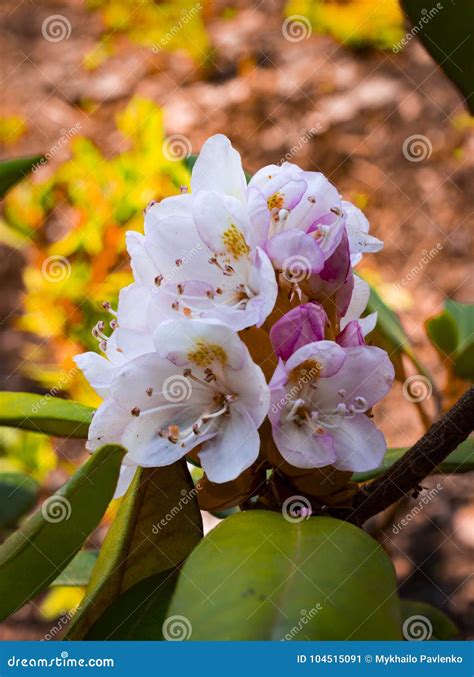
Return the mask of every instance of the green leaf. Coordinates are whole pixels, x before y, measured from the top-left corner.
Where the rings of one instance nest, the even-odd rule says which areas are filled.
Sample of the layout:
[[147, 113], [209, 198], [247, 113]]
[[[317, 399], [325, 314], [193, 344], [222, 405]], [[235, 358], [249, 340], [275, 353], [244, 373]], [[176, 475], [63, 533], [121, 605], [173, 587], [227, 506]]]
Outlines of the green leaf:
[[474, 115], [474, 103], [472, 96], [474, 89], [474, 71], [472, 41], [471, 35], [474, 22], [474, 5], [471, 0], [457, 0], [453, 2], [442, 4], [442, 8], [437, 11], [437, 7], [433, 7], [422, 0], [401, 0], [402, 7], [414, 26], [419, 28], [417, 35], [425, 47], [449, 78], [460, 90], [466, 99], [466, 103], [470, 111]]
[[427, 333], [434, 346], [440, 351], [443, 357], [449, 357], [454, 363], [454, 371], [459, 377], [470, 381], [474, 381], [474, 305], [458, 303], [448, 299], [445, 303], [442, 313], [427, 320], [425, 324]]
[[70, 639], [83, 638], [87, 631], [109, 605], [130, 588], [144, 579], [179, 565], [188, 555], [202, 537], [202, 522], [196, 498], [197, 493], [184, 459], [176, 463], [162, 468], [139, 468], [121, 504], [115, 519], [103, 544], [83, 602], [68, 635]]
[[400, 601], [401, 605], [403, 634], [406, 640], [415, 640], [426, 639], [447, 641], [452, 639], [459, 635], [459, 630], [451, 619], [444, 613], [430, 604], [423, 602], [402, 599]]
[[36, 482], [27, 475], [20, 473], [9, 472], [7, 473], [0, 473], [0, 529], [17, 526], [18, 520], [34, 506], [38, 492], [38, 486]]
[[61, 437], [87, 438], [89, 426], [95, 410], [85, 405], [72, 401], [54, 397], [50, 395], [40, 395], [29, 393], [7, 392], [0, 392], [0, 426], [10, 426]]
[[2, 198], [9, 189], [13, 185], [21, 180], [30, 172], [33, 167], [43, 159], [41, 155], [31, 157], [17, 158], [0, 162], [0, 198]]
[[[433, 472], [433, 474], [437, 473], [448, 474], [460, 474], [474, 470], [474, 438], [468, 438], [457, 447]], [[355, 482], [365, 482], [374, 479], [380, 475], [391, 466], [409, 450], [407, 446], [402, 448], [392, 448], [388, 449], [382, 462], [379, 467], [365, 472], [356, 473], [352, 476], [351, 480]]]
[[167, 610], [178, 579], [178, 569], [169, 569], [141, 581], [122, 594], [109, 606], [98, 620], [87, 632], [84, 638], [86, 640], [131, 640], [162, 640], [162, 627], [167, 615]]
[[52, 587], [86, 587], [88, 584], [99, 554], [99, 550], [81, 550], [68, 565], [51, 584]]
[[57, 493], [45, 500], [42, 506], [13, 534], [0, 547], [0, 621], [5, 618], [47, 587], [71, 561], [89, 535], [98, 525], [113, 495], [118, 478], [121, 462], [126, 450], [120, 446], [106, 445], [94, 453], [88, 460]]
[[169, 616], [179, 615], [186, 618], [192, 631], [189, 638], [196, 640], [389, 640], [401, 639], [399, 603], [396, 592], [396, 578], [391, 561], [382, 548], [368, 535], [353, 525], [333, 518], [313, 517], [292, 524], [279, 513], [256, 510], [230, 516], [207, 535], [185, 562], [169, 610]]

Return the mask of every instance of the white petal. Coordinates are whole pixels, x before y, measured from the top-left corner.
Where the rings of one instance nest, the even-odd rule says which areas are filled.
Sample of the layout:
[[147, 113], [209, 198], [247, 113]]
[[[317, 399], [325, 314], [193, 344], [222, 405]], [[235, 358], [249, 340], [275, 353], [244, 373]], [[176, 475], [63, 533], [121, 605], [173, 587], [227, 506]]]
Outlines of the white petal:
[[343, 206], [346, 213], [346, 227], [349, 239], [352, 266], [360, 261], [362, 253], [374, 253], [380, 251], [383, 247], [383, 242], [377, 238], [368, 234], [369, 230], [369, 223], [363, 212], [352, 203], [347, 201], [343, 201]]
[[240, 155], [232, 146], [228, 138], [220, 133], [207, 140], [198, 156], [192, 172], [191, 187], [193, 194], [201, 190], [216, 191], [236, 198], [242, 202], [246, 202], [246, 180], [242, 167]]
[[126, 242], [127, 250], [130, 256], [132, 270], [136, 281], [142, 284], [152, 284], [157, 274], [156, 266], [150, 257], [146, 247], [146, 241], [144, 236], [134, 231], [128, 231], [126, 234]]
[[73, 357], [74, 361], [81, 370], [89, 383], [99, 396], [106, 398], [114, 374], [114, 366], [106, 359], [93, 352], [87, 352]]
[[125, 494], [133, 480], [136, 471], [138, 466], [136, 464], [132, 465], [128, 465], [122, 464], [118, 481], [114, 496], [115, 499], [121, 497]]
[[273, 426], [273, 438], [281, 454], [287, 462], [296, 467], [301, 468], [316, 468], [330, 465], [336, 460], [336, 456], [333, 447], [332, 441], [330, 436], [313, 434], [307, 426], [296, 426], [293, 422], [289, 421], [277, 426]]
[[199, 455], [202, 466], [207, 476], [211, 482], [221, 483], [233, 480], [257, 460], [260, 446], [260, 440], [258, 432], [252, 419], [246, 410], [232, 407], [231, 414], [219, 428], [217, 435], [211, 440], [205, 443]]
[[[158, 354], [170, 360], [178, 366], [193, 365], [205, 367], [211, 366], [211, 361], [221, 362], [222, 365], [228, 365], [234, 369], [240, 369], [246, 356], [245, 346], [235, 332], [225, 324], [216, 320], [196, 320], [184, 319], [164, 322], [155, 330], [154, 341]], [[201, 364], [199, 358], [202, 357]]]
[[88, 440], [86, 446], [89, 450], [93, 451], [105, 444], [109, 444], [113, 443], [118, 444], [122, 444], [122, 434], [130, 419], [130, 414], [115, 402], [111, 400], [107, 400], [101, 404], [94, 414], [89, 430]]
[[[214, 192], [206, 191], [201, 191], [193, 195], [193, 211], [194, 219], [199, 235], [213, 253], [229, 256], [233, 261], [248, 255], [248, 250], [254, 243], [252, 230], [248, 214], [243, 204], [234, 198]], [[239, 237], [228, 238], [232, 232]]]
[[361, 414], [351, 419], [344, 419], [338, 427], [330, 431], [334, 443], [334, 447], [337, 459], [334, 464], [337, 469], [358, 472], [370, 470], [379, 466], [385, 454], [387, 445], [383, 434], [366, 415]]
[[294, 368], [299, 366], [302, 363], [311, 360], [319, 363], [319, 376], [326, 378], [331, 377], [339, 371], [344, 363], [346, 356], [344, 349], [339, 346], [334, 342], [324, 340], [305, 345], [298, 349], [287, 361], [285, 367], [287, 373], [291, 372]]
[[359, 320], [367, 305], [370, 295], [370, 287], [367, 282], [356, 275], [354, 275], [354, 287], [349, 305], [345, 316], [341, 320], [341, 331], [346, 326], [349, 321], [354, 320]]
[[367, 336], [376, 326], [378, 317], [378, 313], [374, 312], [363, 318], [360, 318], [357, 320], [364, 336]]

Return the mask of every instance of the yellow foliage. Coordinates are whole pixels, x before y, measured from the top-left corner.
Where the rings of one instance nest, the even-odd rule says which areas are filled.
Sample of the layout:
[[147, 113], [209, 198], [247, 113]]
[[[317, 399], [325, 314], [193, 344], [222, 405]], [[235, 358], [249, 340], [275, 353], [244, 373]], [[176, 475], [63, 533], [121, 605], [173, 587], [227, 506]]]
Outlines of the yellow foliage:
[[25, 119], [23, 117], [16, 115], [10, 116], [0, 116], [0, 142], [8, 145], [13, 144], [26, 132], [27, 127]]
[[341, 43], [354, 47], [373, 46], [382, 49], [390, 49], [403, 37], [403, 16], [398, 0], [289, 0], [286, 6], [285, 12], [287, 16], [299, 15], [307, 18], [316, 32], [328, 34], [332, 36]]
[[28, 475], [40, 483], [57, 465], [57, 459], [50, 438], [40, 433], [26, 431], [9, 427], [0, 427], [0, 472], [19, 472]]
[[47, 595], [42, 601], [39, 607], [40, 612], [43, 619], [52, 621], [57, 618], [65, 617], [64, 622], [68, 621], [68, 617], [72, 618], [83, 597], [86, 589], [82, 587], [57, 587], [48, 591]]
[[27, 346], [25, 371], [48, 387], [54, 386], [68, 374], [65, 388], [77, 399], [96, 405], [97, 398], [73, 364], [72, 356], [87, 349], [97, 349], [97, 344], [89, 332], [96, 322], [104, 317], [103, 300], [115, 302], [119, 289], [131, 282], [131, 271], [125, 249], [125, 232], [130, 229], [141, 230], [143, 225], [143, 210], [149, 202], [179, 193], [179, 186], [189, 183], [189, 171], [181, 161], [174, 160], [166, 150], [162, 111], [151, 101], [137, 96], [117, 117], [117, 126], [128, 145], [127, 150], [108, 158], [87, 138], [76, 136], [71, 141], [71, 158], [62, 164], [50, 178], [41, 181], [41, 171], [9, 192], [5, 201], [5, 218], [8, 228], [30, 238], [26, 253], [28, 264], [23, 275], [26, 292], [23, 308], [24, 312], [18, 323], [21, 328], [41, 338], [40, 344], [33, 349]]

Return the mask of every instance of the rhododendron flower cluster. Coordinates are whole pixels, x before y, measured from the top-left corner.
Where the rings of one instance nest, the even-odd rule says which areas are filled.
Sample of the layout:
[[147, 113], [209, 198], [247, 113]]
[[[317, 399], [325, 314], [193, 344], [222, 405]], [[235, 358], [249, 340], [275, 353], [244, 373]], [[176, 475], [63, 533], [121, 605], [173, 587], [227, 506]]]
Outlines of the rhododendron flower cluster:
[[[126, 237], [135, 282], [121, 291], [116, 312], [106, 301], [103, 308], [112, 314], [110, 335], [105, 332], [105, 320], [92, 329], [103, 357], [93, 351], [76, 357], [76, 362], [103, 401], [93, 417], [87, 447], [92, 451], [109, 442], [121, 443], [127, 450], [117, 493], [122, 494], [137, 468], [165, 466], [191, 454], [199, 462], [211, 483], [224, 483], [235, 479], [265, 455], [261, 435], [273, 435], [271, 442], [288, 465], [304, 469], [331, 466], [338, 470], [361, 471], [379, 466], [386, 449], [385, 437], [370, 419], [371, 408], [389, 392], [395, 374], [385, 351], [366, 344], [365, 336], [376, 326], [376, 314], [361, 318], [368, 302], [369, 286], [352, 271], [364, 253], [381, 250], [382, 242], [369, 234], [369, 222], [358, 208], [340, 197], [335, 187], [319, 172], [305, 171], [290, 162], [261, 168], [247, 184], [239, 155], [225, 136], [217, 135], [207, 140], [194, 166], [189, 187], [183, 187], [181, 194], [149, 205], [145, 211], [144, 235], [131, 231]], [[268, 364], [277, 366], [268, 376]], [[261, 427], [267, 416], [271, 425]]]

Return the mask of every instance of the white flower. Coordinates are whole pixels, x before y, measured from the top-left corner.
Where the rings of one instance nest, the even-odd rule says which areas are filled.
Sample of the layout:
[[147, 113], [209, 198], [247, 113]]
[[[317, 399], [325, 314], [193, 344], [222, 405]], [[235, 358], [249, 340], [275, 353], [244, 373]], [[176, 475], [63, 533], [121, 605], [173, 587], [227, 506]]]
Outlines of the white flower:
[[365, 336], [371, 332], [376, 326], [378, 316], [377, 312], [372, 313], [363, 318], [361, 316], [365, 309], [368, 303], [370, 295], [370, 287], [368, 283], [356, 275], [354, 275], [354, 287], [349, 305], [345, 315], [341, 318], [340, 325], [342, 331], [350, 321], [356, 320], [359, 324], [363, 335]]
[[369, 228], [369, 222], [361, 210], [352, 203], [343, 200], [342, 205], [346, 216], [345, 223], [348, 235], [352, 267], [358, 264], [362, 258], [363, 253], [375, 253], [379, 251], [383, 248], [383, 242], [377, 238], [368, 234]]
[[239, 156], [226, 137], [219, 135], [208, 140], [204, 146], [193, 170], [191, 181], [193, 193], [165, 199], [147, 209], [145, 219], [145, 235], [127, 232], [127, 243], [136, 282], [154, 288], [153, 301], [161, 317], [170, 319], [179, 315], [189, 318], [208, 318], [222, 320], [237, 331], [253, 325], [260, 326], [273, 309], [277, 294], [277, 285], [272, 265], [267, 255], [259, 246], [263, 235], [251, 222], [246, 206], [246, 183]]
[[[101, 391], [107, 393], [106, 398], [95, 414], [89, 430], [88, 448], [92, 451], [107, 443], [119, 443], [128, 449], [122, 473], [124, 486], [130, 478], [132, 466], [155, 467], [171, 464], [197, 447], [202, 466], [211, 482], [225, 482], [234, 479], [257, 459], [259, 451], [258, 429], [267, 413], [269, 405], [269, 391], [261, 369], [253, 362], [247, 349], [236, 333], [221, 322], [183, 319], [163, 322], [154, 333], [152, 350], [129, 360], [108, 372], [110, 379], [106, 384], [102, 364], [98, 369], [101, 375]], [[99, 380], [90, 361], [85, 372], [92, 385]]]

